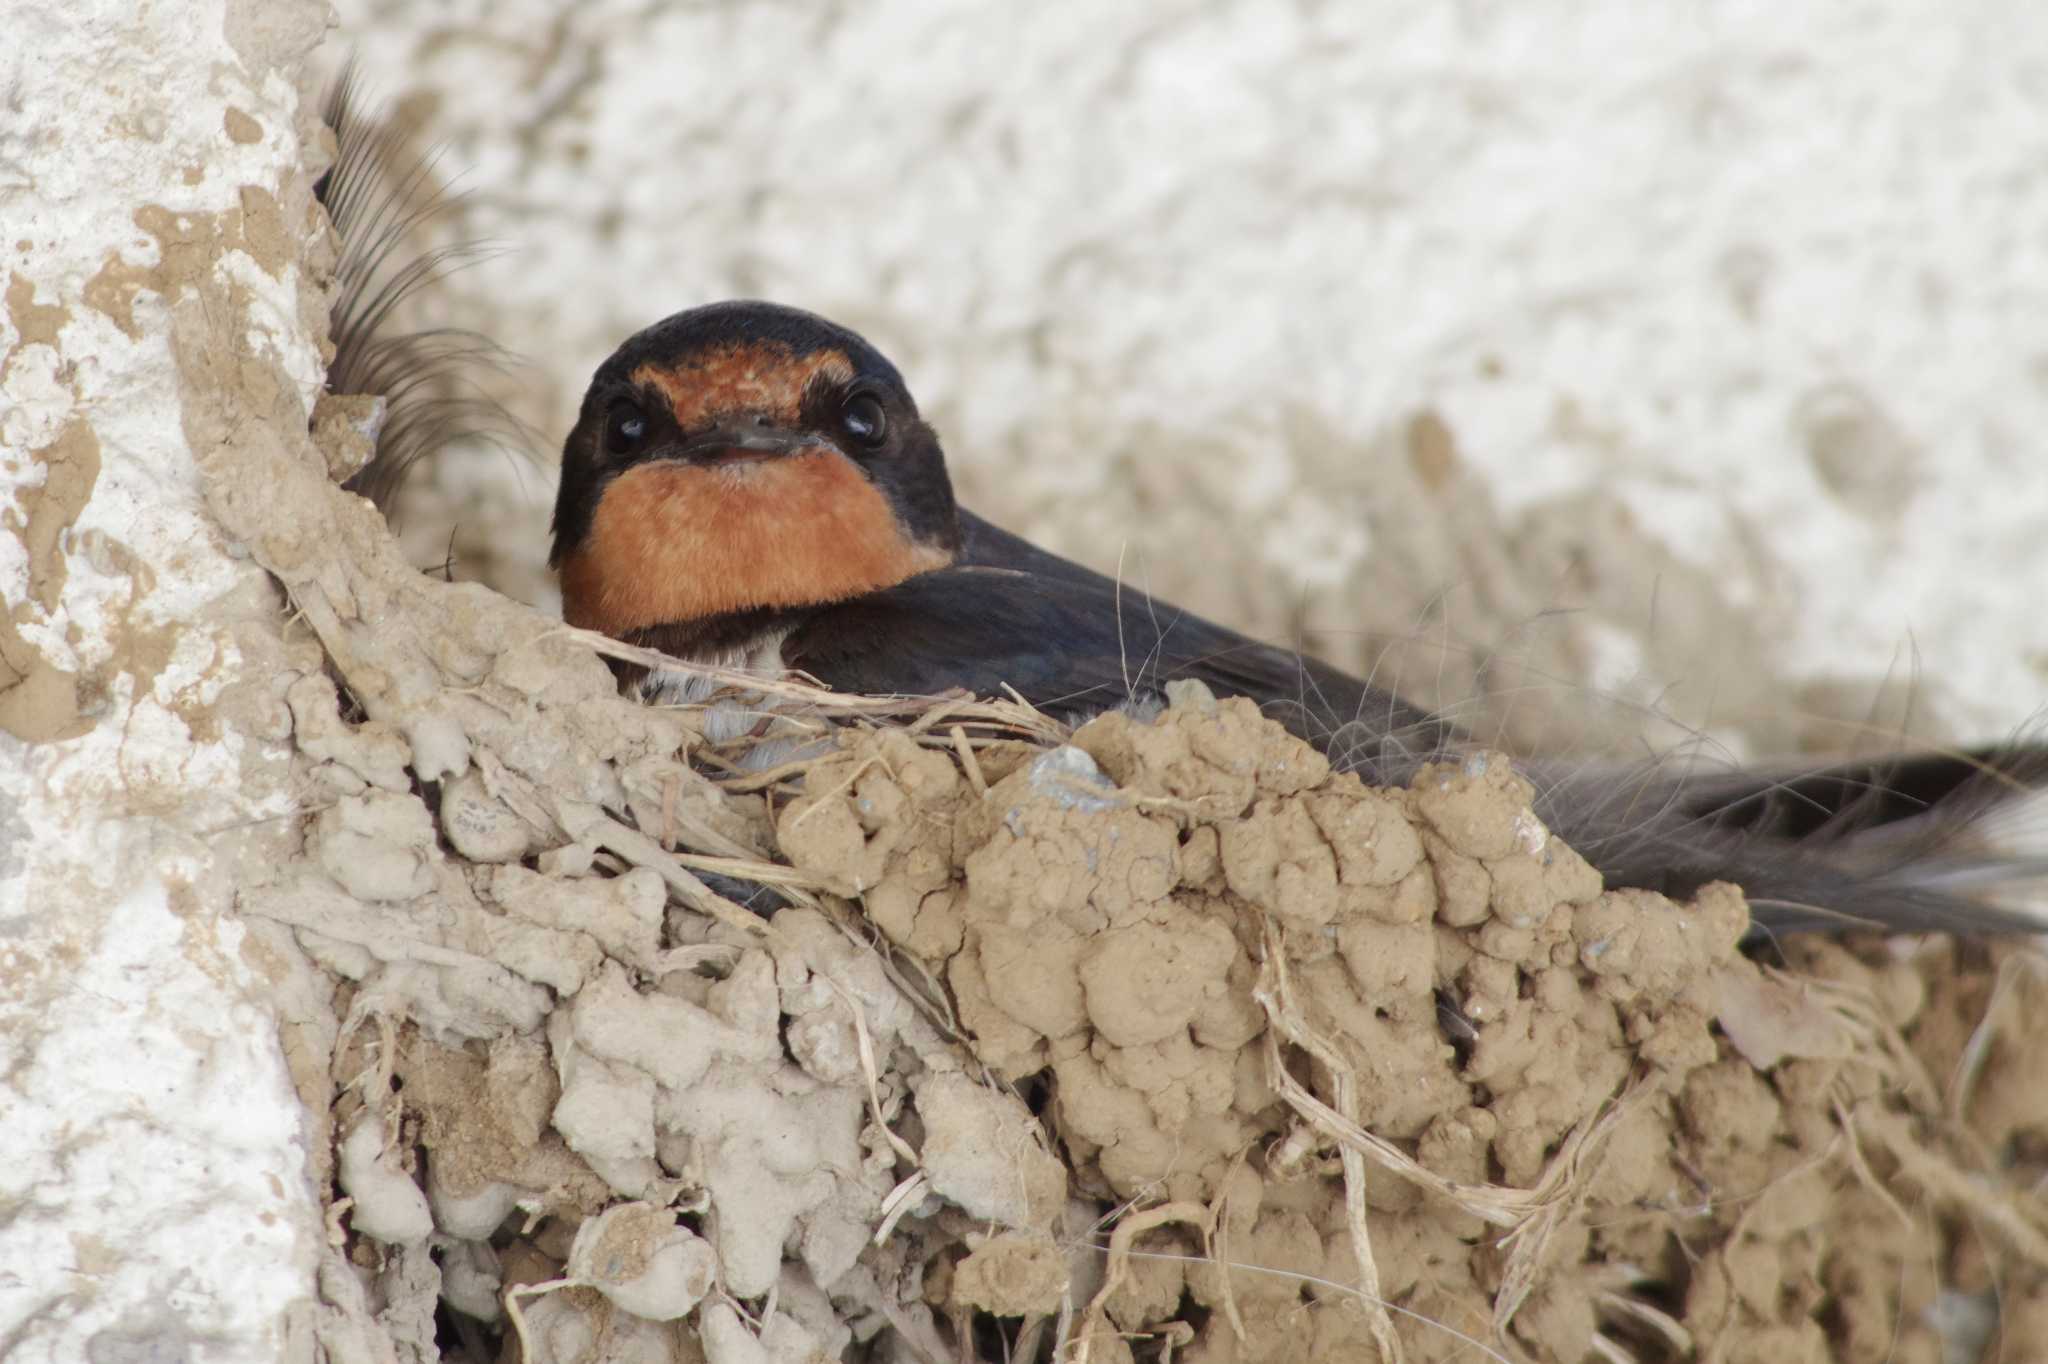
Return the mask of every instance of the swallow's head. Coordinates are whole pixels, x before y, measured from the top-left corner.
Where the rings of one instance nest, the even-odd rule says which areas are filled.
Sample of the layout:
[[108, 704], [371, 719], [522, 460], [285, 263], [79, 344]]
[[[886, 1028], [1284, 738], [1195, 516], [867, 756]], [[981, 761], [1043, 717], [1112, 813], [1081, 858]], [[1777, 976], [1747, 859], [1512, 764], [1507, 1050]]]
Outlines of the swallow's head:
[[566, 620], [620, 637], [658, 626], [687, 625], [738, 612], [825, 604], [878, 590], [951, 562], [960, 546], [957, 513], [940, 446], [893, 365], [854, 332], [800, 310], [747, 300], [681, 312], [632, 336], [597, 370], [565, 446], [550, 561], [560, 574]]

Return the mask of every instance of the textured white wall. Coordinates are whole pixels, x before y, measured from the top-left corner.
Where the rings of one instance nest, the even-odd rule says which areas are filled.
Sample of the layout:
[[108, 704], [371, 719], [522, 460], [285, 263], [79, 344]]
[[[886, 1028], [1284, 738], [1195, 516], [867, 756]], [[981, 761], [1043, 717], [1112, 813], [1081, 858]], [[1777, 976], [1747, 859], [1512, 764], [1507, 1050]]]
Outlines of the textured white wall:
[[299, 235], [311, 226], [293, 81], [323, 30], [314, 4], [134, 6], [121, 0], [8, 5], [0, 76], [0, 694], [0, 1208], [0, 1355], [22, 1364], [128, 1360], [258, 1361], [311, 1356], [315, 1269], [325, 1242], [303, 1121], [269, 1001], [280, 959], [232, 911], [237, 877], [274, 860], [296, 806], [283, 730], [242, 724], [282, 652], [285, 606], [276, 584], [218, 529], [202, 466], [231, 445], [284, 444], [303, 422], [323, 374], [299, 264]]
[[[386, 95], [407, 97], [471, 194], [464, 225], [508, 249], [459, 281], [448, 307], [537, 362], [525, 412], [557, 441], [590, 370], [622, 335], [672, 310], [734, 293], [775, 296], [855, 324], [897, 359], [945, 436], [966, 501], [1051, 544], [1234, 622], [1397, 672], [1403, 686], [1461, 694], [1471, 653], [1496, 663], [1478, 685], [1511, 689], [1535, 673], [1614, 689], [1751, 747], [1851, 741], [1825, 718], [1862, 719], [1885, 676], [1932, 736], [1994, 735], [2034, 713], [2048, 665], [2048, 446], [2048, 11], [1987, 0], [1784, 6], [1761, 3], [1147, 4], [710, 3], [665, 10], [614, 0], [564, 8], [529, 0], [444, 6], [347, 0], [342, 30]], [[551, 474], [526, 475], [523, 510], [492, 510], [511, 481], [491, 462], [449, 467], [412, 515], [419, 561], [439, 560], [449, 517], [480, 571], [534, 599]]]

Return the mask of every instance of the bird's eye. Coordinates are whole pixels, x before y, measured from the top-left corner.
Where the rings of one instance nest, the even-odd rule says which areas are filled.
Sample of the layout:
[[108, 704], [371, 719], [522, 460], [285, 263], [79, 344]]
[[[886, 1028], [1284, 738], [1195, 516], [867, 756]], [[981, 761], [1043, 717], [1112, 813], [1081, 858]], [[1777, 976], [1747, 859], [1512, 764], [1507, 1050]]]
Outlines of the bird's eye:
[[841, 421], [846, 431], [855, 441], [869, 448], [879, 447], [886, 439], [887, 425], [885, 411], [880, 401], [871, 393], [856, 393], [845, 402], [841, 414]]
[[616, 454], [630, 453], [639, 447], [647, 435], [648, 423], [646, 415], [638, 405], [630, 402], [619, 402], [611, 408], [607, 417], [605, 445], [608, 452]]

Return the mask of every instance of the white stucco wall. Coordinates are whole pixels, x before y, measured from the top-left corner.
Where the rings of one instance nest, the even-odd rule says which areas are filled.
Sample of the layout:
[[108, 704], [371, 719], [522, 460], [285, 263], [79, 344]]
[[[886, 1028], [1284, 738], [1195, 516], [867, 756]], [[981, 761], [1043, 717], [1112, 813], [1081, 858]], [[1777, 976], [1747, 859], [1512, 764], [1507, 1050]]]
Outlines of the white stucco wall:
[[[273, 1360], [310, 1341], [314, 1267], [324, 1238], [303, 1125], [250, 935], [232, 913], [235, 876], [290, 829], [285, 746], [229, 722], [229, 695], [261, 670], [248, 652], [282, 629], [285, 605], [273, 582], [218, 530], [207, 505], [201, 465], [229, 432], [258, 439], [275, 414], [252, 405], [245, 383], [302, 417], [320, 376], [288, 206], [305, 202], [291, 73], [322, 33], [316, 5], [134, 7], [116, 0], [9, 5], [0, 68], [0, 500], [0, 1188], [0, 1353], [10, 1361]], [[191, 334], [204, 318], [232, 329], [233, 347], [203, 353]]]

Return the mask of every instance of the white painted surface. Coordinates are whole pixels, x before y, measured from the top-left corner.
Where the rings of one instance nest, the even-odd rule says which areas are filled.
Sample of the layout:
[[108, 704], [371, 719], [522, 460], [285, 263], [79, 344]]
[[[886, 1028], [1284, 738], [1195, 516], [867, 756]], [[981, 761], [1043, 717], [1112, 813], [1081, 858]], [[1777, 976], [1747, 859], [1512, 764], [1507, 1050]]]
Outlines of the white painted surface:
[[[276, 1359], [293, 1305], [306, 1309], [320, 1228], [301, 1132], [302, 1111], [283, 1066], [274, 1017], [253, 999], [227, 864], [246, 829], [288, 809], [280, 761], [266, 783], [258, 744], [203, 722], [243, 666], [227, 614], [277, 606], [261, 574], [220, 539], [203, 504], [194, 453], [185, 443], [165, 295], [146, 285], [133, 295], [133, 334], [90, 283], [161, 263], [158, 244], [134, 218], [146, 203], [194, 218], [236, 210], [245, 186], [275, 187], [297, 165], [293, 92], [265, 54], [290, 43], [291, 10], [232, 20], [221, 3], [137, 9], [115, 0], [10, 5], [0, 88], [0, 283], [26, 281], [36, 306], [67, 310], [54, 339], [27, 344], [11, 312], [0, 323], [0, 595], [33, 650], [79, 678], [87, 733], [32, 747], [0, 732], [0, 1207], [0, 1352], [11, 1361]], [[48, 469], [34, 455], [72, 421], [90, 425], [102, 463], [90, 497], [57, 546], [67, 580], [53, 610], [32, 599], [20, 519]], [[234, 251], [216, 266], [250, 292], [251, 354], [281, 354], [306, 395], [318, 380], [317, 355], [297, 322], [296, 272], [277, 280]], [[231, 104], [262, 124], [263, 138], [238, 143], [223, 130]], [[139, 635], [170, 641], [160, 669], [136, 660]]]

